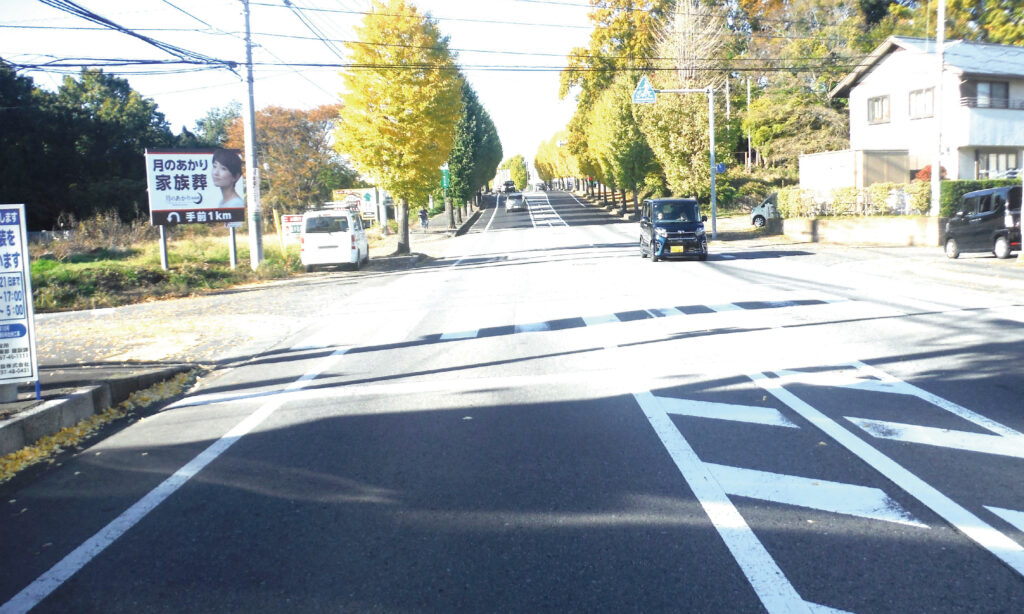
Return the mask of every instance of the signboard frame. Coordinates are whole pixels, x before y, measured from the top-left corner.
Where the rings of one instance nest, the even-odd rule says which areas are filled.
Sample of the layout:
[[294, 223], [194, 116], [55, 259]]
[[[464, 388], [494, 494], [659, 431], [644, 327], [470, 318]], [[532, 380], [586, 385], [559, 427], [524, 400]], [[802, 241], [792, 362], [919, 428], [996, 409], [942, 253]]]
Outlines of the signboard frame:
[[[242, 170], [240, 152], [234, 149], [201, 148], [197, 149], [171, 149], [145, 150], [145, 157], [151, 226], [165, 226], [183, 223], [220, 223], [245, 221], [245, 179]], [[238, 175], [233, 184], [222, 187], [217, 185], [214, 171], [215, 155], [238, 163]], [[227, 201], [228, 194], [235, 195]]]
[[[28, 382], [38, 382], [39, 378], [33, 304], [27, 229], [24, 204], [1, 204], [0, 209], [0, 385], [18, 384]], [[12, 355], [11, 340], [24, 337], [24, 347], [14, 347], [15, 355], [25, 354], [25, 358], [16, 358], [23, 370], [8, 374], [8, 357]], [[17, 283], [11, 283], [14, 277], [18, 278]], [[18, 313], [19, 302], [23, 313]]]

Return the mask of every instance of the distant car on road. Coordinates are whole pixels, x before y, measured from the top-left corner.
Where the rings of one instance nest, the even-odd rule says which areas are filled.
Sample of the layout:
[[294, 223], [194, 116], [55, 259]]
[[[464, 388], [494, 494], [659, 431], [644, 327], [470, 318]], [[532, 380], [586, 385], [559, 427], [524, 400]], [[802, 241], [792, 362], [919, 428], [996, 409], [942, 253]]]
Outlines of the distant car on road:
[[695, 257], [702, 261], [706, 260], [708, 255], [708, 245], [704, 227], [707, 217], [701, 215], [698, 201], [693, 199], [653, 199], [644, 201], [641, 210], [639, 246], [641, 257], [650, 257], [654, 263], [660, 258]]
[[1009, 258], [1012, 252], [1021, 250], [1021, 212], [1022, 186], [1005, 186], [969, 192], [963, 195], [955, 213], [946, 224], [945, 254], [950, 258], [957, 258], [962, 252], [991, 252], [1000, 259]]
[[511, 193], [516, 191], [515, 181], [509, 180], [504, 183], [503, 188], [504, 193]]
[[524, 195], [517, 192], [506, 195], [505, 200], [505, 208], [506, 212], [511, 212], [526, 210], [526, 203]]
[[777, 193], [771, 193], [762, 203], [751, 210], [750, 217], [751, 224], [756, 227], [761, 228], [765, 226], [768, 220], [781, 217], [777, 207]]

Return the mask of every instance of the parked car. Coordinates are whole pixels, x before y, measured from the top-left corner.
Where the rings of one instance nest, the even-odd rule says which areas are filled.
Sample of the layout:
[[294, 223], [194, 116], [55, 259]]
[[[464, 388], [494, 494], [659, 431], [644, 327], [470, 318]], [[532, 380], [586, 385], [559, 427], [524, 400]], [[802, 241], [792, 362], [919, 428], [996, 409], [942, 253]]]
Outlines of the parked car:
[[1005, 186], [975, 191], [963, 195], [956, 212], [946, 223], [945, 253], [950, 258], [956, 258], [963, 252], [992, 252], [997, 258], [1009, 258], [1012, 252], [1021, 250], [1021, 204], [1022, 186]]
[[524, 195], [521, 193], [516, 192], [516, 193], [507, 194], [505, 198], [505, 208], [506, 212], [512, 212], [526, 210], [527, 207]]
[[778, 210], [777, 203], [777, 193], [771, 193], [762, 203], [751, 210], [750, 217], [750, 223], [756, 227], [761, 228], [765, 226], [768, 220], [780, 218], [781, 216]]
[[708, 245], [704, 225], [707, 220], [706, 216], [701, 215], [698, 201], [693, 199], [653, 199], [644, 201], [641, 208], [639, 248], [642, 257], [650, 257], [654, 263], [660, 258], [695, 257], [702, 261], [708, 258]]
[[300, 236], [300, 258], [305, 270], [309, 272], [320, 266], [348, 265], [356, 269], [369, 260], [369, 248], [364, 226], [357, 210], [340, 209], [325, 209], [307, 212], [303, 214]]

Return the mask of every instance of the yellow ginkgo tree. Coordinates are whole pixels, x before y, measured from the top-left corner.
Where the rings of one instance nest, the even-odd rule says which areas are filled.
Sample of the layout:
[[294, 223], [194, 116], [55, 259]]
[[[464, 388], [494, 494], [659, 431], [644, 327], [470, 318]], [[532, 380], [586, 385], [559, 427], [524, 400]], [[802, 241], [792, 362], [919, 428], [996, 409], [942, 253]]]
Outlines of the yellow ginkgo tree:
[[356, 41], [345, 44], [350, 54], [350, 65], [342, 74], [346, 91], [342, 95], [342, 107], [334, 145], [365, 176], [392, 195], [396, 202], [399, 231], [398, 253], [410, 253], [408, 222], [409, 202], [426, 203], [429, 194], [440, 182], [440, 166], [448, 160], [455, 134], [455, 127], [462, 113], [461, 80], [446, 37], [442, 36], [435, 22], [404, 0], [373, 0], [371, 10], [356, 29]]

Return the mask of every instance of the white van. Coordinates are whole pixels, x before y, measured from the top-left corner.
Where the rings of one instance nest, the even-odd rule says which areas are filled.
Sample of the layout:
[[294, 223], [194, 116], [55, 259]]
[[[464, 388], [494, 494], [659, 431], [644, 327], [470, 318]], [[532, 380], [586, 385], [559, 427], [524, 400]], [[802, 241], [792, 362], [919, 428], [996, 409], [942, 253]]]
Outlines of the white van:
[[356, 269], [369, 260], [369, 248], [365, 230], [358, 211], [340, 208], [311, 211], [303, 214], [300, 238], [301, 249], [300, 254], [305, 271], [310, 272], [319, 266], [350, 265]]

